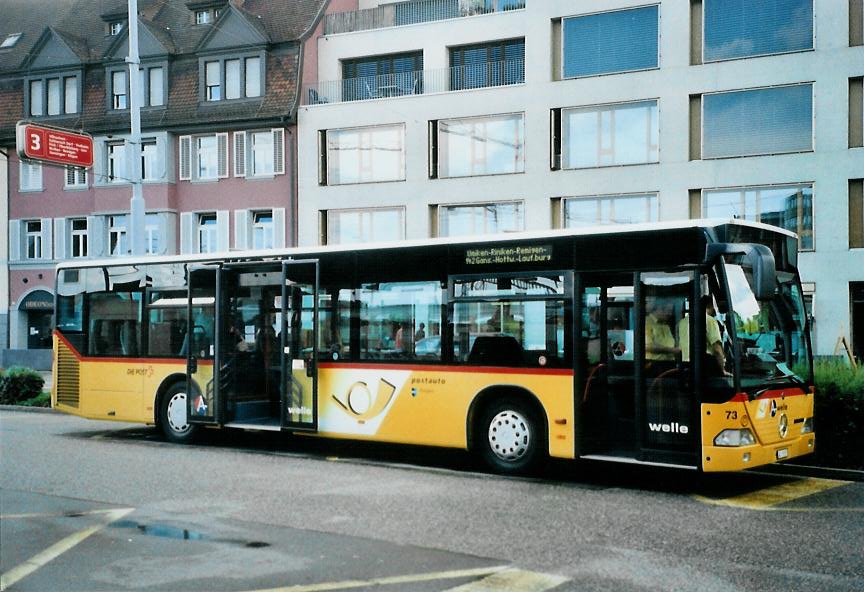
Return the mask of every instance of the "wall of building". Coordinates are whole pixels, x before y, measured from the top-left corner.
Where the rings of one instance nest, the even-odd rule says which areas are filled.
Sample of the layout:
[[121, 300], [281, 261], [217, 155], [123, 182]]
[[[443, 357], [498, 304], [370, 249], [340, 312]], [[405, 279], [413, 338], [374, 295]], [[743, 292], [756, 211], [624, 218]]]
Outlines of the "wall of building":
[[8, 272], [8, 211], [9, 197], [8, 174], [8, 160], [5, 152], [0, 152], [0, 351], [8, 346], [8, 309], [9, 295]]
[[[526, 230], [550, 228], [554, 198], [648, 192], [659, 194], [660, 220], [688, 219], [690, 190], [806, 182], [813, 184], [815, 251], [800, 253], [801, 279], [815, 286], [816, 352], [830, 355], [839, 334], [849, 331], [849, 282], [864, 280], [864, 249], [848, 249], [848, 179], [862, 177], [864, 152], [847, 148], [848, 78], [862, 76], [862, 47], [848, 47], [848, 16], [843, 3], [815, 1], [815, 50], [700, 65], [690, 65], [690, 1], [665, 0], [660, 4], [659, 69], [560, 81], [554, 72], [553, 22], [561, 17], [638, 6], [633, 0], [613, 0], [578, 5], [566, 0], [530, 1], [526, 10], [323, 37], [319, 41], [319, 80], [340, 80], [340, 59], [423, 49], [426, 71], [447, 67], [449, 46], [525, 36], [525, 85], [301, 107], [299, 117], [300, 244], [317, 244], [320, 209], [360, 208], [393, 205], [406, 207], [406, 238], [419, 238], [431, 235], [429, 204], [524, 200]], [[812, 81], [814, 89], [814, 151], [805, 153], [710, 160], [690, 160], [689, 96], [712, 92], [788, 84]], [[553, 171], [549, 165], [550, 109], [631, 101], [659, 99], [659, 164]], [[525, 173], [454, 179], [428, 179], [428, 121], [444, 118], [524, 112], [525, 116]], [[406, 128], [406, 181], [336, 186], [318, 186], [318, 130], [402, 122]]]

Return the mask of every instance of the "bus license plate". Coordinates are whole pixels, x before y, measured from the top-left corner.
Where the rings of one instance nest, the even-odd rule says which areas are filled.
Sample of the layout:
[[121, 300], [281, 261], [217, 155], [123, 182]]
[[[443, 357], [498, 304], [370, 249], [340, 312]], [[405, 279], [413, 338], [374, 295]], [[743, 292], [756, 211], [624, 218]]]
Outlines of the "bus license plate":
[[781, 460], [787, 458], [789, 454], [789, 452], [787, 448], [777, 450], [776, 455], [777, 460]]

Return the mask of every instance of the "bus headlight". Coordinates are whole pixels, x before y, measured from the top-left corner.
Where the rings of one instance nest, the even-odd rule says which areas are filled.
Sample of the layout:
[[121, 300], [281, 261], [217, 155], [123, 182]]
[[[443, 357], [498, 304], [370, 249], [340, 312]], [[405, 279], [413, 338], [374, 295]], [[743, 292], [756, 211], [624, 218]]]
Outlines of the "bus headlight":
[[722, 431], [714, 438], [714, 446], [735, 447], [748, 446], [757, 443], [753, 434], [750, 429], [728, 429]]
[[804, 420], [801, 430], [801, 434], [813, 433], [813, 418], [811, 417]]

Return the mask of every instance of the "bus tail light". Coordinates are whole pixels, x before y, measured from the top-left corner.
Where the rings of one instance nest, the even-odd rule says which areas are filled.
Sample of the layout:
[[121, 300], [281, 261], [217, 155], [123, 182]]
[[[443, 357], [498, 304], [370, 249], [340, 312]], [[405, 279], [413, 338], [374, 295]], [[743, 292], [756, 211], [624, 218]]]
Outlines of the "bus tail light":
[[757, 443], [753, 434], [750, 429], [728, 429], [722, 431], [714, 438], [714, 446], [734, 447], [747, 446]]
[[801, 430], [801, 434], [813, 433], [813, 416], [804, 420]]

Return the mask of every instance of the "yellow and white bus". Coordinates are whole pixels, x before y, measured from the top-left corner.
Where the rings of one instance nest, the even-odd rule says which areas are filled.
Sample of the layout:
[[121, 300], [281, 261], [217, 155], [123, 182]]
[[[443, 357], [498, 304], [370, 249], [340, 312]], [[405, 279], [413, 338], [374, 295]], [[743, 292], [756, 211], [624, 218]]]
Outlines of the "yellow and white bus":
[[807, 316], [796, 266], [796, 235], [775, 227], [739, 221], [689, 221], [683, 222], [380, 244], [63, 263], [57, 267], [53, 406], [87, 418], [156, 424], [172, 442], [187, 442], [203, 427], [273, 430], [315, 436], [471, 449], [496, 472], [524, 472], [545, 457], [602, 459], [718, 471], [739, 470], [808, 454], [814, 449], [812, 365]]

